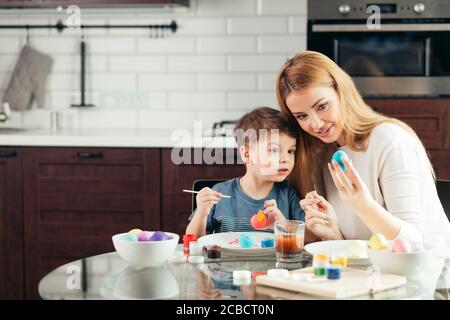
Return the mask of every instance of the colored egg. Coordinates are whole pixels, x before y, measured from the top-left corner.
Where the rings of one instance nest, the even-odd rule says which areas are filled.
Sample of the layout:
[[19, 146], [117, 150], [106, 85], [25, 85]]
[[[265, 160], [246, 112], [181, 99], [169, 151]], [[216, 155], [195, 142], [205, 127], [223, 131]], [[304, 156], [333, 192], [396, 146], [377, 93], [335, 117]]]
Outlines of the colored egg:
[[419, 243], [417, 243], [414, 248], [413, 251], [414, 252], [420, 252], [424, 250], [423, 244]]
[[342, 157], [346, 156], [348, 157], [344, 151], [340, 150], [339, 150], [335, 152], [332, 157], [332, 160], [336, 161], [342, 169], [344, 171], [346, 171], [346, 168], [342, 160]]
[[402, 239], [394, 239], [392, 243], [392, 252], [399, 253], [407, 253], [411, 252], [411, 245], [409, 241]]
[[241, 248], [253, 248], [255, 243], [255, 238], [252, 236], [244, 234], [241, 234], [238, 241]]
[[266, 226], [268, 219], [267, 215], [262, 211], [259, 211], [259, 212], [253, 215], [250, 222], [251, 222], [252, 227], [256, 229], [262, 229]]
[[137, 236], [133, 234], [127, 233], [125, 234], [124, 234], [119, 238], [122, 240], [133, 242], [137, 242], [138, 240]]
[[387, 249], [388, 245], [388, 241], [386, 239], [383, 235], [378, 233], [379, 234], [373, 234], [370, 239], [368, 245], [370, 249], [375, 250], [382, 250]]
[[149, 241], [149, 237], [150, 238], [152, 234], [150, 232], [146, 231], [142, 231], [137, 235], [138, 241], [142, 242], [145, 241]]
[[127, 233], [135, 235], [136, 237], [141, 231], [142, 233], [142, 230], [137, 228], [131, 230]]
[[347, 250], [350, 254], [350, 256], [360, 258], [367, 258], [367, 245], [364, 241], [358, 240], [354, 240], [352, 241], [351, 241], [347, 249]]
[[165, 233], [161, 231], [157, 231], [153, 233], [153, 234], [149, 239], [149, 241], [157, 241], [168, 240], [172, 238]]

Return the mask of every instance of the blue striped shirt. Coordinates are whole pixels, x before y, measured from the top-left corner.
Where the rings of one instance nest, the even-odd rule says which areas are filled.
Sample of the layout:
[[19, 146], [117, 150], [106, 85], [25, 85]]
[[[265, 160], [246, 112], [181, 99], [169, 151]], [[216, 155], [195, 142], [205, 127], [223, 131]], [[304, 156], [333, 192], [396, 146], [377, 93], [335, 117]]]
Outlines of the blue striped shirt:
[[[287, 182], [275, 183], [270, 193], [264, 199], [255, 200], [244, 193], [240, 186], [239, 178], [235, 178], [230, 180], [216, 184], [212, 189], [226, 195], [230, 195], [232, 198], [222, 198], [217, 204], [213, 206], [208, 216], [206, 230], [206, 234], [222, 232], [247, 232], [256, 230], [250, 225], [250, 220], [253, 214], [260, 210], [264, 210], [264, 202], [267, 200], [275, 199], [279, 209], [287, 219], [304, 221], [304, 212], [299, 205], [299, 199], [295, 190], [288, 186]], [[188, 219], [191, 220], [196, 211], [194, 211]], [[266, 230], [270, 233], [274, 230]]]

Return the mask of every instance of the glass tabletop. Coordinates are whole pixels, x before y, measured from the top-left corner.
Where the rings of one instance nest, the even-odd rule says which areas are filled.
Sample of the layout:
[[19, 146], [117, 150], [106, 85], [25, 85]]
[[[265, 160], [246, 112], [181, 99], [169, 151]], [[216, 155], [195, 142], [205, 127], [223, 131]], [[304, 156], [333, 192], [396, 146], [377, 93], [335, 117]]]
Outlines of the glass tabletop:
[[[264, 286], [256, 285], [254, 277], [262, 272], [276, 268], [299, 269], [311, 265], [311, 256], [304, 251], [302, 262], [291, 264], [277, 264], [274, 256], [262, 257], [243, 260], [197, 264], [169, 262], [165, 265], [159, 267], [135, 268], [122, 259], [116, 252], [112, 252], [82, 259], [66, 264], [47, 274], [39, 283], [39, 294], [44, 299], [160, 299], [191, 300], [214, 299], [248, 300], [261, 299], [324, 299], [316, 296]], [[418, 276], [408, 279], [407, 283], [403, 286], [369, 295], [355, 297], [352, 299], [428, 299], [449, 300], [450, 296], [448, 280], [448, 260], [436, 257], [436, 261], [431, 261], [429, 269]], [[232, 276], [234, 270], [248, 270], [252, 272], [252, 279], [246, 283], [237, 283]], [[367, 265], [355, 268], [367, 269]]]

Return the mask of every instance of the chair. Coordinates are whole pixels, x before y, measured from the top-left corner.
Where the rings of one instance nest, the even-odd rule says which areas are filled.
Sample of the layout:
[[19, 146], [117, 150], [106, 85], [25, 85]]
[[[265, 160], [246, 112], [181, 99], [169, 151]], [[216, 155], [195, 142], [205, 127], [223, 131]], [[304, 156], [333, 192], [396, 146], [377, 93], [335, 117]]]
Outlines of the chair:
[[[207, 187], [211, 188], [216, 184], [227, 180], [225, 179], [204, 179], [202, 180], [195, 180], [193, 184], [192, 190], [197, 191], [199, 191], [205, 187]], [[196, 201], [196, 194], [193, 194], [192, 197], [192, 211], [193, 213], [197, 206]]]
[[448, 219], [450, 220], [450, 181], [446, 180], [437, 180], [436, 185], [437, 190], [439, 198], [441, 202]]

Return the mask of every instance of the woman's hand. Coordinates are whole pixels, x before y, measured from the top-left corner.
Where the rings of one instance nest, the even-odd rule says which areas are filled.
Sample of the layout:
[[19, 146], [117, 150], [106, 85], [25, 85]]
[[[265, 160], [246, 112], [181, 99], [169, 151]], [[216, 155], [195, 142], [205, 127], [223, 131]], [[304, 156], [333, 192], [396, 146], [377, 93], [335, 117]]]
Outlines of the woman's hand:
[[323, 240], [338, 240], [343, 238], [338, 225], [337, 217], [332, 207], [322, 196], [318, 195], [316, 191], [312, 191], [307, 194], [305, 198], [300, 201], [300, 205], [305, 212], [305, 224], [308, 229]]
[[333, 159], [332, 164], [328, 164], [329, 169], [335, 185], [343, 202], [357, 214], [365, 212], [369, 208], [373, 206], [375, 201], [371, 195], [367, 187], [360, 177], [358, 173], [353, 166], [351, 160], [346, 155], [341, 158], [347, 170], [344, 172], [337, 162]]
[[268, 216], [268, 221], [264, 229], [273, 229], [276, 221], [284, 220], [286, 219], [282, 212], [278, 209], [275, 198], [270, 200], [266, 200], [264, 204], [265, 212]]
[[217, 204], [220, 199], [221, 199], [222, 195], [222, 194], [207, 187], [201, 189], [200, 192], [199, 192], [196, 197], [197, 207], [197, 212], [203, 217], [207, 217], [213, 205]]

